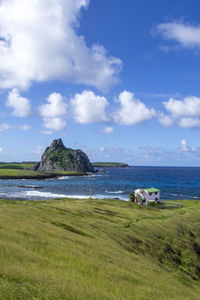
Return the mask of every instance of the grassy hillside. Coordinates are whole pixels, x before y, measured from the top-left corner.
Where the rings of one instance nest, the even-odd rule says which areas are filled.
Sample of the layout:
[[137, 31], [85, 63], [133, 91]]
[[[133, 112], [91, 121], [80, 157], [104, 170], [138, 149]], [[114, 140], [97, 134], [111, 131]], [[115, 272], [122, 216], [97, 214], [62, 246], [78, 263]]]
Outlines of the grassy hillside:
[[164, 210], [138, 206], [132, 203], [114, 200], [88, 200], [62, 199], [60, 200], [36, 201], [0, 201], [0, 299], [93, 299], [100, 300], [111, 299], [168, 300], [199, 299], [200, 280], [200, 201], [183, 201], [184, 207]]

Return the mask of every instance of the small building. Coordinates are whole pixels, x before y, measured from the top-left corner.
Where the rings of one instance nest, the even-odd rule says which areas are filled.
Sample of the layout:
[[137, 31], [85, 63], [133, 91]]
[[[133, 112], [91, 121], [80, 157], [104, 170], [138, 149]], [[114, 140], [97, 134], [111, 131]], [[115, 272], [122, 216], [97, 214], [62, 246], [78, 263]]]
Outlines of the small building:
[[154, 202], [158, 203], [160, 200], [160, 190], [155, 188], [151, 188], [143, 189], [140, 188], [135, 190], [135, 202], [138, 204], [148, 205], [149, 202]]

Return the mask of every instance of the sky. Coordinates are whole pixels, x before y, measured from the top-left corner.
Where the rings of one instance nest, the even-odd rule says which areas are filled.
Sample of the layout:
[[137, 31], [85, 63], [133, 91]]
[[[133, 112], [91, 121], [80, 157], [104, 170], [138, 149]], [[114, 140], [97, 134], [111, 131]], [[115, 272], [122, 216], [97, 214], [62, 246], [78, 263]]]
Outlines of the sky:
[[85, 150], [91, 161], [112, 161], [125, 162], [131, 165], [160, 166], [200, 166], [200, 67], [200, 2], [196, 0], [128, 0], [124, 1], [104, 0], [0, 0], [0, 161], [39, 161], [42, 153], [54, 138], [62, 138], [66, 147]]

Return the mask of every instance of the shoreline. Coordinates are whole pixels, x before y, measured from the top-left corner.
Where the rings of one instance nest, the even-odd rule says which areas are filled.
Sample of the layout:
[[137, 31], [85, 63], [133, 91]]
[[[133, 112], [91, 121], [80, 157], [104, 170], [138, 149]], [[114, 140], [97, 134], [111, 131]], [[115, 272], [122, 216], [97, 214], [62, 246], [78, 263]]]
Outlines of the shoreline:
[[118, 198], [109, 198], [107, 197], [103, 198], [93, 197], [87, 196], [73, 197], [73, 195], [68, 195], [65, 197], [59, 197], [59, 194], [58, 197], [51, 197], [50, 195], [48, 199], [48, 197], [44, 197], [39, 199], [40, 198], [34, 198], [36, 199], [25, 197], [27, 198], [15, 197], [7, 197], [9, 198], [4, 197], [0, 197], [0, 202], [1, 200], [6, 201], [19, 201], [17, 202], [24, 201], [43, 201], [60, 200], [98, 200], [102, 201], [109, 200], [116, 200], [125, 202], [129, 202], [129, 201], [124, 199]]

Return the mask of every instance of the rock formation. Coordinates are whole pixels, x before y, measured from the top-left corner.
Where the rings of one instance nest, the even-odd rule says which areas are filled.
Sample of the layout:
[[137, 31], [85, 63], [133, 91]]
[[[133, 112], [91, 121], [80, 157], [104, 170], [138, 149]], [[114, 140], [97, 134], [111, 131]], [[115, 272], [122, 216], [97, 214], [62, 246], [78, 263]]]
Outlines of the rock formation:
[[56, 140], [53, 140], [52, 144], [48, 147], [47, 148], [43, 154], [40, 163], [36, 164], [35, 170], [40, 171], [53, 171], [57, 172], [62, 171], [71, 171], [90, 172], [94, 172], [94, 169], [87, 156], [82, 150], [74, 150], [70, 148], [66, 148], [63, 143], [61, 138]]

